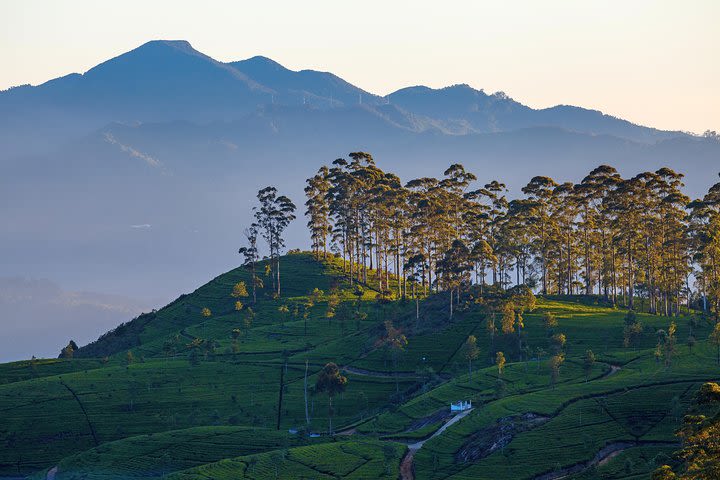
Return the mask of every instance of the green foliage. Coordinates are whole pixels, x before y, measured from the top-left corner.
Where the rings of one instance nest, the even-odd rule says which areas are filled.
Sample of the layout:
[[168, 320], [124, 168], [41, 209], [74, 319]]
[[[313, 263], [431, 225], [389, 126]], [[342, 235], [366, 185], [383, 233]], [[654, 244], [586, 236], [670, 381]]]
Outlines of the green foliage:
[[233, 290], [231, 296], [235, 298], [242, 297], [247, 297], [249, 296], [246, 285], [245, 281], [240, 281], [233, 286]]
[[498, 374], [498, 376], [502, 376], [504, 374], [504, 370], [506, 362], [505, 356], [504, 356], [503, 352], [498, 351], [496, 355], [495, 362], [497, 366]]
[[545, 313], [543, 317], [544, 325], [546, 329], [551, 330], [559, 325], [556, 317], [554, 313], [549, 311]]

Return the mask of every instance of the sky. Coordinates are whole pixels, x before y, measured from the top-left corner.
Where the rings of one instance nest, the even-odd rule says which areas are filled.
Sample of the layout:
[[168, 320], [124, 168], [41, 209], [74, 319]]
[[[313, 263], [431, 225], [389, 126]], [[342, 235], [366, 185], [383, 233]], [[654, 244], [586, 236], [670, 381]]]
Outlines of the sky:
[[662, 1], [632, 0], [577, 1], [569, 0], [374, 1], [357, 2], [276, 0], [269, 2], [206, 0], [202, 2], [171, 0], [100, 2], [93, 0], [0, 0], [0, 89], [22, 84], [37, 84], [68, 73], [81, 72], [152, 39], [182, 39], [190, 41], [195, 48], [223, 62], [259, 55], [265, 55], [292, 69], [309, 68], [330, 71], [371, 92], [384, 95], [403, 87], [422, 84], [437, 88], [462, 82], [489, 92], [503, 91], [524, 104], [537, 108], [563, 104], [581, 105], [649, 126], [700, 133], [708, 129], [720, 131], [720, 13], [719, 0]]

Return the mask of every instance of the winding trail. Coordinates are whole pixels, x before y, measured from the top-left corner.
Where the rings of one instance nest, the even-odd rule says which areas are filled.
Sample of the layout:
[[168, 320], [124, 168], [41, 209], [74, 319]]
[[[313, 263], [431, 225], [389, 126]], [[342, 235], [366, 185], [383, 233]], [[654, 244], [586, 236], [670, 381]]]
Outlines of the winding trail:
[[[472, 412], [473, 408], [462, 412], [454, 416], [429, 437], [408, 445], [408, 451], [401, 461], [400, 470], [400, 480], [414, 480], [414, 455], [429, 440], [443, 434], [445, 430]], [[579, 470], [573, 470], [560, 476], [537, 476], [535, 480], [558, 480], [572, 473], [583, 470], [593, 465], [603, 465], [626, 449], [636, 446], [636, 444], [620, 442], [606, 446], [590, 461], [559, 471], [544, 475], [556, 475], [570, 469], [579, 468]], [[345, 365], [342, 370], [348, 373], [365, 376], [384, 378], [417, 378], [417, 375], [406, 372], [395, 373], [372, 371]], [[609, 364], [610, 370], [599, 377], [595, 378], [594, 381], [605, 379], [618, 373], [623, 368], [619, 365]], [[356, 433], [356, 429], [352, 428], [337, 433], [341, 435], [352, 435]], [[567, 404], [555, 412], [555, 416], [567, 406]], [[580, 399], [572, 399], [569, 403], [573, 403]]]
[[[549, 473], [535, 478], [534, 480], [559, 480], [569, 475], [583, 470], [593, 465], [603, 465], [627, 449], [638, 445], [634, 443], [618, 442], [606, 446], [590, 461], [575, 465], [559, 471]], [[462, 412], [456, 415], [449, 420], [432, 435], [420, 441], [408, 445], [408, 451], [401, 461], [400, 468], [400, 480], [414, 480], [414, 456], [419, 449], [428, 441], [444, 433], [444, 431], [473, 411], [473, 408]], [[611, 369], [599, 377], [595, 378], [594, 381], [602, 380], [618, 373], [623, 368], [619, 365], [611, 364], [608, 363]], [[556, 416], [570, 404], [580, 400], [580, 397], [576, 399], [572, 399], [556, 411], [552, 417]], [[347, 371], [351, 371], [352, 367], [345, 367]], [[646, 444], [651, 444], [654, 442], [649, 442]]]
[[672, 442], [646, 441], [640, 441], [636, 442], [617, 442], [611, 443], [602, 448], [590, 461], [583, 462], [558, 470], [533, 477], [533, 480], [560, 480], [572, 475], [583, 471], [594, 466], [603, 466], [623, 452], [630, 449], [645, 446], [676, 446], [679, 444]]
[[54, 466], [49, 470], [48, 471], [46, 475], [46, 480], [55, 480], [56, 475], [58, 471], [58, 466]]
[[437, 430], [435, 433], [428, 437], [415, 443], [408, 445], [408, 451], [402, 460], [400, 467], [400, 476], [401, 480], [414, 480], [414, 472], [413, 461], [415, 453], [429, 440], [440, 435], [448, 428], [472, 412], [473, 408], [461, 412], [453, 417]]

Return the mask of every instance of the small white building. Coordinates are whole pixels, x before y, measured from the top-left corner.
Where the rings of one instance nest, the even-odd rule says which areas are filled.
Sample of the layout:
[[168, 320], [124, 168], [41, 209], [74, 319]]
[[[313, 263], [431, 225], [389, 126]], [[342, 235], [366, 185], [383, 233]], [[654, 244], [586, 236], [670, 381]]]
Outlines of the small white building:
[[460, 412], [472, 409], [472, 402], [470, 401], [460, 401], [452, 403], [451, 402], [450, 408], [451, 412]]

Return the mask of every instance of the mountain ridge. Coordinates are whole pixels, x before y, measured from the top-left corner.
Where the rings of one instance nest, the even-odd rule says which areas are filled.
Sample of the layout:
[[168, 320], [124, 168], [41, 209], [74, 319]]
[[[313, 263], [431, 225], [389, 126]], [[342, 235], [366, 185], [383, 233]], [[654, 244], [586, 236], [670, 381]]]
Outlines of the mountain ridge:
[[[41, 133], [60, 127], [64, 134], [75, 136], [114, 121], [135, 121], [148, 122], [186, 120], [198, 123], [235, 119], [250, 114], [265, 105], [308, 105], [328, 109], [360, 104], [379, 109], [388, 104], [401, 108], [393, 115], [406, 118], [396, 123], [417, 126], [421, 132], [427, 125], [433, 124], [443, 133], [455, 135], [513, 130], [535, 126], [556, 126], [591, 134], [609, 134], [646, 143], [688, 134], [682, 132], [661, 130], [636, 124], [596, 110], [562, 104], [539, 109], [529, 107], [500, 92], [488, 94], [465, 83], [436, 88], [419, 85], [402, 88], [385, 96], [379, 96], [352, 84], [332, 73], [306, 69], [294, 71], [267, 57], [261, 56], [230, 62], [221, 62], [195, 49], [186, 40], [153, 40], [99, 64], [82, 74], [69, 74], [35, 86], [23, 86], [0, 92], [0, 109], [10, 113], [0, 125], [6, 131], [32, 127]], [[11, 142], [16, 135], [7, 135], [6, 139]]]

